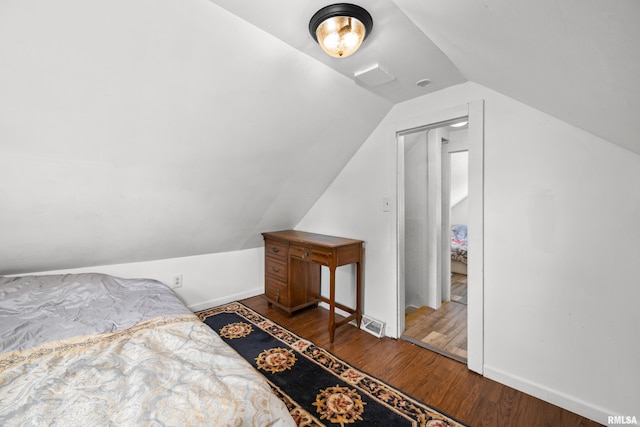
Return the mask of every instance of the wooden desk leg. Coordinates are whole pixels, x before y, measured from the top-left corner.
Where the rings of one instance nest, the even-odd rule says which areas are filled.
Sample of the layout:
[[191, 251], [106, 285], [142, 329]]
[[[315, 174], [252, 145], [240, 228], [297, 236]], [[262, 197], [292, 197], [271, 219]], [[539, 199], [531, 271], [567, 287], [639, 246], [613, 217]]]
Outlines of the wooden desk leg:
[[336, 331], [335, 320], [335, 276], [336, 268], [333, 264], [330, 268], [330, 288], [329, 303], [330, 307], [329, 320], [329, 327], [330, 343], [334, 343], [335, 329]]

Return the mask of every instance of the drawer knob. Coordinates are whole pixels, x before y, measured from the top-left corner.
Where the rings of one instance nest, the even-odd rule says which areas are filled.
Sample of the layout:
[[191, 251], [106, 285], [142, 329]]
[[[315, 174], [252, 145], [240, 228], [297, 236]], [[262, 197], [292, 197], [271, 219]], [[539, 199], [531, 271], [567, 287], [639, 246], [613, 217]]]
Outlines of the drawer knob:
[[304, 255], [305, 257], [309, 257], [310, 256], [310, 252], [307, 250], [305, 250], [305, 254]]
[[280, 249], [277, 247], [272, 247], [272, 252], [277, 253], [278, 253]]
[[272, 266], [272, 271], [277, 273], [278, 272], [281, 270], [277, 267], [275, 266]]

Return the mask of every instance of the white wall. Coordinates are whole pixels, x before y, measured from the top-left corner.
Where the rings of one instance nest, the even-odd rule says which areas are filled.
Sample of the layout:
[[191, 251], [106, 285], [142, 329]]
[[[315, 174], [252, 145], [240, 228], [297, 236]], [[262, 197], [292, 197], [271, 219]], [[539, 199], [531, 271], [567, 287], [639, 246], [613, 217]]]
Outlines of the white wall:
[[468, 152], [463, 152], [451, 153], [450, 160], [451, 158], [451, 216], [450, 220], [451, 224], [468, 224], [469, 215], [468, 204], [468, 182], [469, 178], [468, 169]]
[[300, 220], [391, 107], [391, 103], [302, 52], [209, 1], [143, 0], [137, 1], [9, 0], [0, 2], [0, 236], [4, 244], [0, 244], [0, 274], [138, 262], [262, 247], [261, 231], [293, 227]]
[[428, 304], [427, 238], [425, 237], [428, 233], [427, 218], [428, 214], [427, 203], [427, 185], [428, 181], [427, 160], [427, 132], [421, 132], [405, 135], [404, 153], [405, 157], [404, 182], [405, 200], [405, 261], [404, 265], [405, 271], [405, 306], [421, 307]]
[[[382, 212], [382, 196], [396, 197], [397, 162], [395, 132], [401, 122], [478, 99], [485, 99], [484, 280], [484, 371], [487, 376], [605, 424], [607, 415], [637, 415], [640, 398], [640, 342], [635, 338], [640, 320], [640, 287], [633, 271], [621, 266], [635, 265], [640, 257], [638, 242], [640, 235], [640, 156], [474, 83], [468, 83], [396, 105], [296, 228], [366, 240], [364, 313], [387, 322], [387, 332], [396, 330], [397, 285], [396, 212]], [[347, 303], [354, 298], [351, 289], [340, 289]]]
[[264, 248], [256, 248], [247, 250], [144, 262], [71, 269], [32, 273], [37, 275], [48, 274], [94, 272], [103, 273], [126, 278], [153, 278], [166, 284], [170, 283], [173, 275], [179, 274], [183, 275], [183, 286], [174, 290], [186, 305], [194, 311], [212, 307], [237, 300], [264, 293]]
[[468, 198], [463, 198], [459, 203], [452, 207], [451, 214], [451, 224], [468, 224], [469, 216], [469, 209]]

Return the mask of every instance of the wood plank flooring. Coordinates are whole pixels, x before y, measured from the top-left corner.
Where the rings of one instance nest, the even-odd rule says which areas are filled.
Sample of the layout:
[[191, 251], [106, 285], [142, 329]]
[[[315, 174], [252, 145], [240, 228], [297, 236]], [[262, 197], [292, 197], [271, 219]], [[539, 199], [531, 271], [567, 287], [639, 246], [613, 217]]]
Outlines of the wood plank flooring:
[[453, 273], [451, 283], [451, 301], [443, 304], [438, 310], [427, 307], [420, 307], [414, 312], [407, 312], [405, 319], [405, 329], [402, 338], [431, 350], [439, 352], [461, 362], [467, 363], [467, 276]]
[[510, 426], [527, 427], [550, 426], [599, 426], [599, 424], [469, 371], [465, 365], [406, 341], [385, 337], [380, 339], [351, 325], [342, 326], [336, 330], [334, 343], [330, 343], [327, 329], [329, 316], [328, 310], [315, 306], [301, 311], [290, 317], [284, 312], [274, 307], [269, 308], [265, 299], [261, 295], [241, 301], [246, 305], [284, 327], [324, 348], [358, 368], [385, 381], [411, 395], [472, 426]]

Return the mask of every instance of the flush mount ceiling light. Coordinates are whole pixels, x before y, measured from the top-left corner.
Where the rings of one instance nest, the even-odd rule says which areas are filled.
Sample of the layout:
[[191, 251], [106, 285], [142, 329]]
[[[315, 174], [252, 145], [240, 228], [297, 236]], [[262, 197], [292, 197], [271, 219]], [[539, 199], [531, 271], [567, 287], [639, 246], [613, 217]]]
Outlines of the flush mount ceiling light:
[[343, 58], [351, 55], [358, 49], [363, 41], [369, 34], [373, 25], [373, 21], [371, 16], [366, 10], [359, 6], [345, 3], [340, 3], [324, 7], [314, 14], [309, 23], [309, 30], [311, 35], [328, 55], [338, 58]]

